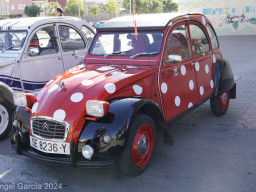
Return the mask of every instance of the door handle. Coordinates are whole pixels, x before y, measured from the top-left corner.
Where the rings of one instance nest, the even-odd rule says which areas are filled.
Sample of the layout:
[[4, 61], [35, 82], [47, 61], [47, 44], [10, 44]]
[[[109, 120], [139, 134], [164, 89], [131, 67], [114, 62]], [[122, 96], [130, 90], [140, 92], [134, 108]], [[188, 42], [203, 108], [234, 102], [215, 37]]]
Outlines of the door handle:
[[63, 58], [60, 56], [58, 56], [58, 59], [61, 60]]
[[193, 66], [197, 63], [192, 62], [191, 61], [191, 66]]

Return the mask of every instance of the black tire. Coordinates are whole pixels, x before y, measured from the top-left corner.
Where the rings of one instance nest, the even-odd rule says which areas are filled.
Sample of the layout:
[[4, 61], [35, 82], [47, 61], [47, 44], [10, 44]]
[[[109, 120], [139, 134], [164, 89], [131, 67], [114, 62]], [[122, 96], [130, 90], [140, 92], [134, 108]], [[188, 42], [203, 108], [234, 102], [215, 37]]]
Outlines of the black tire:
[[[13, 110], [10, 104], [6, 101], [1, 100], [0, 103], [0, 125], [3, 126], [4, 127], [0, 127], [0, 140], [2, 140], [6, 137], [7, 137], [12, 128], [13, 111]], [[1, 123], [4, 113], [5, 115], [5, 110], [7, 111], [8, 115], [8, 122], [7, 126], [5, 125], [1, 125], [3, 123]], [[1, 108], [4, 109], [2, 112]]]
[[[149, 116], [142, 114], [138, 114], [134, 119], [131, 124], [131, 127], [130, 127], [126, 145], [124, 150], [119, 157], [117, 162], [119, 167], [123, 173], [127, 175], [134, 176], [138, 175], [142, 173], [146, 170], [150, 163], [153, 155], [156, 143], [156, 126], [154, 122]], [[150, 127], [152, 131], [150, 132], [149, 130], [151, 137], [146, 136], [147, 140], [146, 138], [147, 143], [151, 143], [152, 144], [148, 144], [145, 153], [141, 156], [138, 157], [144, 157], [145, 155], [144, 161], [142, 161], [141, 166], [137, 166], [134, 161], [133, 159], [134, 157], [133, 153], [134, 147], [133, 149], [134, 142], [138, 143], [138, 147], [139, 149], [139, 143], [141, 142], [135, 142], [135, 137], [139, 130], [143, 127], [145, 127], [146, 125], [146, 131]], [[141, 147], [142, 145], [144, 150], [145, 148], [145, 143], [141, 145], [140, 144]], [[146, 140], [142, 140], [142, 134], [139, 141], [144, 141]], [[139, 156], [139, 150], [137, 150], [138, 154]]]
[[[210, 99], [211, 111], [212, 109], [213, 114], [217, 116], [221, 116], [225, 114], [227, 110], [229, 105], [230, 95], [229, 91], [226, 92], [220, 95], [218, 95]], [[221, 101], [224, 94], [226, 94], [226, 99], [225, 103], [221, 103], [223, 102]]]

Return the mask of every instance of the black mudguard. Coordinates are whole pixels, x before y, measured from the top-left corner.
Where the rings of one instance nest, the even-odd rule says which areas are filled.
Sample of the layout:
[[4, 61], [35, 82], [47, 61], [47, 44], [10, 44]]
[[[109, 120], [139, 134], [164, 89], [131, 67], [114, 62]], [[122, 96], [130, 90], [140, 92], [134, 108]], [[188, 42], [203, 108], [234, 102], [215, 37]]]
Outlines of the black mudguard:
[[224, 93], [227, 91], [231, 91], [230, 98], [233, 99], [236, 97], [236, 84], [235, 84], [232, 70], [231, 66], [229, 62], [229, 61], [222, 57], [218, 59], [215, 66], [214, 77], [214, 88], [215, 86], [214, 96]]
[[[165, 143], [172, 144], [172, 138], [169, 133], [167, 124], [164, 120], [162, 114], [156, 104], [150, 100], [137, 98], [126, 98], [112, 101], [110, 105], [109, 113], [105, 117], [101, 118], [96, 121], [87, 121], [81, 133], [78, 144], [78, 152], [81, 152], [82, 148], [85, 144], [93, 145], [96, 151], [95, 155], [99, 157], [110, 158], [118, 157], [123, 150], [125, 146], [129, 131], [130, 125], [134, 116], [139, 113], [143, 113], [147, 115], [154, 115], [153, 121], [155, 120], [157, 128], [163, 128], [164, 139]], [[111, 138], [111, 142], [108, 144], [104, 143], [103, 138], [104, 135], [109, 135]]]

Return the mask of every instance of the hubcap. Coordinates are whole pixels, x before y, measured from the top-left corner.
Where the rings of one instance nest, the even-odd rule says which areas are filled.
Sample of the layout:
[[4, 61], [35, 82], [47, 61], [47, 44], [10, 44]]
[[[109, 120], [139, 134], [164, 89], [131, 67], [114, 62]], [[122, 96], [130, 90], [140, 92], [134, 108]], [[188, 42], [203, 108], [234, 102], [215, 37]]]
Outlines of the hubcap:
[[220, 108], [223, 110], [225, 110], [227, 108], [229, 100], [229, 92], [226, 92], [221, 95], [219, 97]]
[[4, 106], [0, 104], [0, 134], [2, 134], [7, 128], [9, 121], [9, 115], [7, 110]]
[[142, 167], [146, 165], [150, 158], [153, 150], [154, 141], [154, 137], [152, 129], [149, 124], [143, 124], [138, 130], [134, 138], [132, 149], [132, 158], [135, 165], [135, 166], [140, 167]]
[[143, 157], [145, 154], [148, 148], [148, 139], [146, 135], [142, 135], [138, 143], [138, 153], [140, 157]]

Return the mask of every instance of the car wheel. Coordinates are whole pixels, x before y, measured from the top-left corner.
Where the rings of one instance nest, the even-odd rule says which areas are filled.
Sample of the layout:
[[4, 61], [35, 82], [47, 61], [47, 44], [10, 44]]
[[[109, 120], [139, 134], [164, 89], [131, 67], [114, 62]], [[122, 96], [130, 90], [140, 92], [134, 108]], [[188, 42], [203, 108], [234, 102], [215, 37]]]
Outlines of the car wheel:
[[149, 116], [141, 114], [138, 114], [132, 122], [129, 132], [125, 149], [119, 157], [118, 162], [118, 164], [123, 173], [127, 175], [138, 175], [142, 173], [146, 170], [150, 163], [155, 146], [156, 134], [156, 127], [154, 122]]
[[0, 140], [4, 139], [8, 134], [10, 131], [12, 127], [12, 110], [10, 106], [8, 106], [8, 103], [3, 101], [0, 101]]
[[211, 97], [210, 103], [212, 112], [217, 116], [221, 116], [225, 114], [228, 108], [230, 96], [230, 92], [228, 91], [220, 95], [216, 96], [212, 98]]

